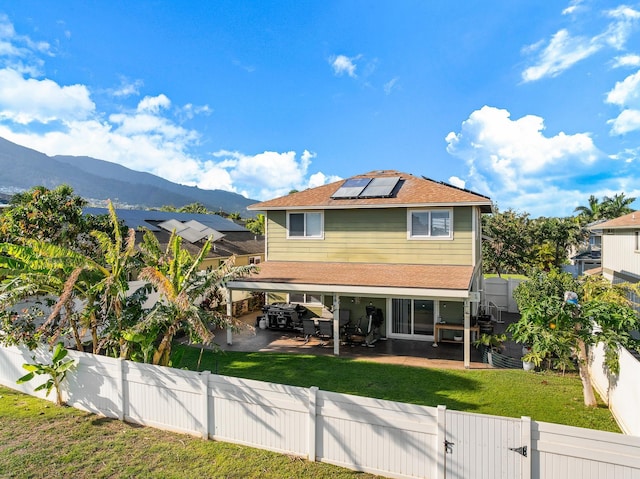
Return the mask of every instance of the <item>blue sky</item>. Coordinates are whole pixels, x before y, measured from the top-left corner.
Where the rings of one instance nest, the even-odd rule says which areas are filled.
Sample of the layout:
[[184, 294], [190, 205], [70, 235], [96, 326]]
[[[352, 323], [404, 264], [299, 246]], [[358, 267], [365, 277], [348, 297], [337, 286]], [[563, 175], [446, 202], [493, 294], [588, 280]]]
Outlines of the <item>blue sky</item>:
[[597, 1], [403, 1], [145, 1], [23, 1], [0, 4], [0, 136], [45, 153], [93, 156], [189, 185], [229, 190], [260, 200], [377, 169], [394, 169], [465, 187], [491, 197], [500, 208], [546, 216], [568, 216], [592, 194], [600, 198], [622, 192], [640, 199], [640, 4]]

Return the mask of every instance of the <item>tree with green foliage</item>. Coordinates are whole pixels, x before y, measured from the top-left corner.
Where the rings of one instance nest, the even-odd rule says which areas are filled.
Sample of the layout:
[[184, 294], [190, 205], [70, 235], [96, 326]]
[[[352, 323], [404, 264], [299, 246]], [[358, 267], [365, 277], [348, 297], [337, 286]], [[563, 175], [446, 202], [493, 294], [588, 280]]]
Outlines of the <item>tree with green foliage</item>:
[[602, 205], [600, 202], [600, 200], [591, 194], [588, 200], [588, 205], [581, 205], [575, 208], [573, 212], [578, 213], [578, 217], [582, 220], [584, 224], [588, 224], [601, 218]]
[[95, 258], [97, 253], [95, 240], [89, 235], [93, 231], [99, 231], [110, 232], [111, 228], [108, 215], [83, 215], [83, 209], [86, 205], [86, 201], [73, 193], [73, 189], [67, 185], [61, 185], [51, 190], [41, 186], [37, 186], [25, 192], [17, 194], [12, 197], [11, 205], [0, 215], [0, 241], [15, 243], [20, 243], [26, 240], [39, 240], [72, 249]]
[[544, 217], [533, 220], [530, 232], [534, 246], [532, 257], [532, 264], [541, 269], [548, 271], [553, 268], [559, 268], [568, 263], [568, 258], [571, 247], [579, 245], [582, 239], [581, 229], [577, 220], [571, 217], [565, 218], [545, 218]]
[[[174, 336], [180, 331], [185, 331], [193, 342], [208, 344], [213, 338], [211, 327], [225, 327], [230, 325], [230, 319], [224, 314], [206, 307], [202, 301], [213, 295], [229, 281], [250, 274], [256, 268], [252, 265], [238, 267], [234, 265], [235, 258], [230, 258], [216, 269], [201, 270], [200, 266], [212, 246], [212, 240], [208, 239], [198, 254], [194, 258], [188, 251], [181, 247], [181, 238], [173, 233], [166, 249], [162, 249], [156, 237], [151, 232], [146, 231], [141, 246], [145, 267], [141, 270], [140, 278], [149, 282], [160, 294], [160, 298], [146, 317], [129, 332], [141, 334], [150, 334], [159, 341], [152, 359], [153, 364], [168, 365]], [[144, 341], [143, 337], [137, 336], [140, 342]]]
[[252, 232], [257, 235], [265, 235], [265, 214], [257, 214], [255, 218], [246, 220], [245, 227]]
[[195, 202], [183, 206], [177, 209], [177, 212], [183, 213], [202, 214], [211, 214], [211, 211], [203, 204], [199, 202]]
[[601, 200], [590, 194], [588, 201], [588, 205], [581, 205], [575, 208], [574, 212], [578, 213], [578, 217], [581, 221], [583, 225], [591, 223], [598, 220], [607, 220], [616, 218], [632, 212], [634, 210], [629, 206], [635, 201], [636, 197], [626, 197], [624, 193], [618, 193], [612, 197], [606, 196]]
[[[0, 305], [9, 308], [28, 298], [41, 297], [53, 307], [48, 316], [37, 329], [43, 338], [55, 342], [60, 335], [71, 334], [77, 349], [83, 350], [82, 332], [87, 331], [91, 333], [93, 353], [98, 353], [107, 339], [114, 339], [103, 336], [105, 332], [116, 335], [123, 329], [122, 320], [124, 307], [133, 307], [132, 301], [144, 302], [142, 295], [128, 296], [128, 276], [137, 267], [135, 245], [135, 232], [130, 229], [126, 238], [122, 236], [121, 226], [112, 205], [109, 204], [112, 235], [99, 231], [92, 232], [101, 253], [101, 260], [97, 261], [76, 251], [41, 240], [28, 239], [21, 244], [9, 243], [0, 244], [0, 269], [4, 278], [0, 285]], [[32, 312], [16, 313], [22, 322], [36, 321]]]
[[511, 209], [501, 212], [497, 211], [492, 215], [483, 215], [482, 220], [482, 230], [486, 238], [483, 242], [483, 267], [486, 273], [495, 273], [499, 276], [505, 273], [522, 273], [528, 269], [530, 262], [530, 256], [532, 245], [532, 237], [530, 233], [530, 221], [528, 213], [518, 213]]
[[640, 343], [631, 336], [630, 332], [640, 327], [640, 322], [627, 297], [628, 285], [612, 285], [601, 277], [589, 276], [577, 279], [566, 273], [552, 272], [537, 272], [515, 289], [514, 296], [521, 314], [521, 319], [509, 326], [508, 330], [516, 342], [529, 346], [531, 351], [522, 358], [539, 366], [545, 363], [551, 367], [563, 369], [576, 363], [581, 378], [585, 405], [592, 407], [596, 404], [588, 363], [587, 347], [603, 342], [605, 350], [605, 365], [613, 375], [619, 372], [619, 347], [638, 349]]
[[86, 201], [73, 193], [73, 189], [67, 185], [60, 185], [51, 191], [43, 186], [37, 186], [25, 192], [14, 195], [10, 206], [0, 217], [0, 234], [4, 242], [20, 242], [26, 239], [32, 239], [46, 241], [54, 244], [66, 246], [75, 242], [78, 235], [85, 231], [82, 209], [86, 205]]
[[602, 217], [608, 219], [614, 219], [632, 212], [635, 211], [629, 206], [635, 201], [636, 197], [625, 197], [624, 192], [619, 194], [616, 194], [612, 197], [605, 196], [602, 205], [603, 214]]

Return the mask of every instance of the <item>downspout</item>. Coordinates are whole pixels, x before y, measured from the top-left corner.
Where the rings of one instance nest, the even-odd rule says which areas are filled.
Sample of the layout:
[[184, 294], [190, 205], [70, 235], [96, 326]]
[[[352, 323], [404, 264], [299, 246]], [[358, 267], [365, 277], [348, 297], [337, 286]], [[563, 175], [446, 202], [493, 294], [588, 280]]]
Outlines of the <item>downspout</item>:
[[333, 298], [333, 337], [334, 339], [333, 343], [334, 355], [339, 357], [340, 335], [340, 326], [339, 322], [340, 314], [340, 296], [334, 293]]
[[470, 328], [470, 302], [468, 298], [464, 300], [464, 334], [463, 338], [464, 342], [463, 346], [464, 350], [464, 368], [469, 370], [470, 366], [471, 341]]
[[232, 296], [232, 290], [227, 287], [227, 292], [226, 296], [227, 306], [226, 310], [227, 314], [227, 317], [229, 321], [227, 328], [227, 344], [232, 345], [233, 338], [232, 337], [232, 324], [233, 320], [232, 315], [233, 309]]

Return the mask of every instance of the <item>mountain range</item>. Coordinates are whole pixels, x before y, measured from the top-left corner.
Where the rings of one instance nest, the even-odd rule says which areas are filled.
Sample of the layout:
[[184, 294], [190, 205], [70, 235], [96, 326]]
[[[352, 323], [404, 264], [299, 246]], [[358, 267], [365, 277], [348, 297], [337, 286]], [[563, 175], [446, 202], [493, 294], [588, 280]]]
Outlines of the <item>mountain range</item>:
[[0, 192], [7, 194], [27, 190], [35, 186], [44, 186], [51, 189], [63, 183], [71, 186], [76, 194], [86, 199], [92, 206], [103, 206], [108, 198], [119, 208], [137, 208], [142, 209], [157, 208], [167, 205], [178, 207], [197, 202], [202, 204], [211, 211], [231, 213], [238, 212], [244, 217], [254, 215], [246, 211], [247, 206], [257, 201], [232, 192], [220, 190], [208, 190], [177, 184], [148, 173], [135, 171], [114, 163], [85, 156], [50, 156], [0, 138]]

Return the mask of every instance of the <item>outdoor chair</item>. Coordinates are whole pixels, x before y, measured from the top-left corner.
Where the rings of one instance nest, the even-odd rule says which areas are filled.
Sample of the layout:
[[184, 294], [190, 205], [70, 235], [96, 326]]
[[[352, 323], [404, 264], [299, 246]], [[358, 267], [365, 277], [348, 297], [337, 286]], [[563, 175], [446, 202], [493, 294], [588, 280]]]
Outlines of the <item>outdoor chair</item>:
[[[329, 340], [333, 338], [333, 320], [320, 320], [318, 324], [319, 324], [318, 336], [323, 340]], [[323, 341], [320, 345], [323, 346], [327, 343]]]
[[303, 318], [302, 321], [304, 340], [304, 345], [308, 342], [311, 336], [315, 336], [317, 333], [315, 322], [312, 318]]

